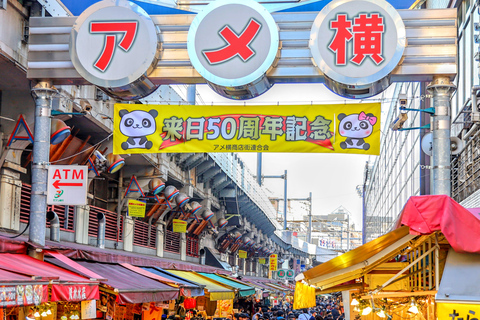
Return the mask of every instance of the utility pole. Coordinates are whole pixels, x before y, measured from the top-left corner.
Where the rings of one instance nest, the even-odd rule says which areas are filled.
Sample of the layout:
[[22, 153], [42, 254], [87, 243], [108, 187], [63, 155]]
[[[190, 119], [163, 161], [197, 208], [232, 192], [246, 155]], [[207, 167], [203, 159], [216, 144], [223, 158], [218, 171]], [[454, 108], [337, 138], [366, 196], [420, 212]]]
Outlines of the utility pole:
[[32, 187], [30, 207], [29, 230], [29, 241], [42, 247], [45, 245], [46, 222], [47, 198], [47, 187], [48, 171], [47, 167], [49, 162], [50, 141], [52, 97], [55, 92], [50, 81], [41, 81], [31, 90], [35, 97], [35, 121], [33, 151], [32, 176]]
[[451, 118], [451, 113], [450, 98], [456, 87], [451, 83], [449, 77], [445, 76], [435, 76], [427, 89], [433, 96], [433, 106], [435, 109], [435, 114], [433, 115], [432, 128], [433, 141], [432, 152], [433, 195], [451, 195], [450, 167], [451, 161], [451, 144], [450, 140]]
[[260, 153], [257, 153], [257, 181], [260, 187], [261, 185], [262, 187], [262, 153], [258, 152]]
[[312, 243], [312, 192], [310, 192], [309, 195], [309, 218], [308, 235], [307, 242], [310, 243]]
[[[257, 180], [259, 176], [261, 181], [262, 178], [267, 178], [284, 179], [284, 226], [283, 230], [287, 230], [287, 201], [288, 203], [287, 194], [287, 170], [284, 171], [284, 175], [276, 176], [262, 176], [261, 174], [261, 170], [262, 169], [258, 170], [258, 162], [257, 165]], [[261, 163], [261, 153], [258, 159], [260, 159], [260, 165]]]

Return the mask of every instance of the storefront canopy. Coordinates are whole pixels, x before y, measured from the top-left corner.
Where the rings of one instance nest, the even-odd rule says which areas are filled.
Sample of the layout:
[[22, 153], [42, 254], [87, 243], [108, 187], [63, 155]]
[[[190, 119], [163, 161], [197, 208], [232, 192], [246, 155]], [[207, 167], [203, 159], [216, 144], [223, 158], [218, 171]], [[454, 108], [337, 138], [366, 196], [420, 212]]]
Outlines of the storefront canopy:
[[199, 274], [192, 272], [181, 271], [175, 270], [170, 270], [168, 271], [178, 276], [187, 280], [203, 286], [209, 292], [211, 301], [222, 300], [235, 299], [235, 294], [233, 290], [210, 279]]
[[480, 254], [480, 216], [478, 213], [480, 209], [466, 209], [451, 198], [445, 195], [435, 195], [431, 196], [411, 196], [405, 205], [397, 222], [397, 226], [405, 225], [410, 227], [410, 233], [423, 235], [430, 234], [436, 231], [441, 231], [452, 247], [457, 252], [467, 252]]
[[[158, 302], [175, 299], [179, 296], [179, 289], [158, 281], [152, 279], [126, 268], [119, 264], [112, 264], [83, 261], [74, 261], [79, 265], [102, 277], [101, 283], [114, 289], [118, 294], [117, 300], [119, 304], [132, 303], [137, 303]], [[48, 261], [52, 263], [69, 269], [76, 272], [76, 268], [71, 264], [65, 264], [65, 262], [55, 259], [49, 258]]]
[[229, 279], [226, 278], [215, 274], [204, 273], [200, 273], [200, 274], [213, 280], [234, 288], [239, 291], [238, 292], [240, 297], [246, 297], [255, 294], [255, 288], [247, 285], [243, 283]]
[[256, 281], [255, 279], [248, 277], [244, 277], [243, 276], [242, 281], [246, 281], [247, 283], [251, 284], [256, 287], [266, 292], [271, 291], [272, 291], [272, 288], [264, 284], [260, 281]]
[[180, 285], [180, 292], [184, 295], [189, 297], [200, 296], [204, 296], [204, 287], [189, 281], [174, 274], [160, 268], [156, 267], [141, 267], [145, 270], [154, 274], [156, 274], [164, 278], [169, 279]]
[[274, 290], [282, 292], [288, 291], [291, 289], [287, 289], [277, 284], [273, 283], [266, 283], [266, 285], [274, 289]]
[[345, 282], [362, 276], [372, 270], [378, 265], [389, 260], [394, 256], [412, 240], [417, 236], [409, 234], [409, 228], [404, 226], [367, 243], [353, 250], [347, 252], [318, 266], [306, 271], [295, 278], [297, 281], [306, 280], [310, 285], [314, 285], [323, 290]]

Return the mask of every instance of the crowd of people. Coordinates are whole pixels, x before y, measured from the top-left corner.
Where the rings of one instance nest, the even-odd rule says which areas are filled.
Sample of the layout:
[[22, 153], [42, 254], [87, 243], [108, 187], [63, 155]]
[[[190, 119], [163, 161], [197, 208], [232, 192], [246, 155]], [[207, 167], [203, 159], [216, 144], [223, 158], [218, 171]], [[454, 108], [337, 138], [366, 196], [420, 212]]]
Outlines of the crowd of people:
[[290, 304], [287, 303], [283, 305], [277, 306], [272, 308], [263, 306], [257, 306], [255, 312], [251, 315], [247, 312], [242, 312], [235, 315], [238, 320], [345, 320], [344, 310], [339, 298], [331, 297], [333, 298], [325, 298], [317, 299], [317, 306], [313, 308], [297, 310], [293, 310]]

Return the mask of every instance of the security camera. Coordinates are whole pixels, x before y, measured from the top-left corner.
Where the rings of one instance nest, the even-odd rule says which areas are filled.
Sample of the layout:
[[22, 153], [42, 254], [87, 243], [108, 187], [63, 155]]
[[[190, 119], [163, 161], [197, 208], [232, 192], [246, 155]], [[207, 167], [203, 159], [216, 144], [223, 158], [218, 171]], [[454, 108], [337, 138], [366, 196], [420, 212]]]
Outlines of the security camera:
[[399, 94], [398, 100], [399, 102], [400, 108], [405, 108], [407, 106], [408, 98], [407, 100], [407, 95], [403, 93], [404, 94]]
[[82, 109], [82, 111], [89, 112], [91, 111], [93, 107], [92, 106], [89, 102], [89, 101], [85, 99], [81, 99], [80, 101], [80, 105]]
[[105, 157], [100, 151], [96, 150], [95, 149], [94, 153], [97, 158], [98, 159], [102, 162], [106, 162], [108, 160]]
[[404, 123], [407, 121], [408, 117], [409, 116], [405, 113], [400, 113], [393, 121], [390, 126], [390, 127], [393, 131], [397, 131], [402, 128], [403, 128]]

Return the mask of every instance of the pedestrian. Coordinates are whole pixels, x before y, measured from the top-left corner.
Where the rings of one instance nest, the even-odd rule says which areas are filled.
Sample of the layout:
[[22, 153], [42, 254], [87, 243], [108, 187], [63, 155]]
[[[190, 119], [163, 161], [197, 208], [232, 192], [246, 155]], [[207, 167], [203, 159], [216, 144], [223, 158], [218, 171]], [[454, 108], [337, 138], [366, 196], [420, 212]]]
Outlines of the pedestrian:
[[308, 312], [308, 309], [303, 309], [302, 312], [298, 318], [298, 320], [310, 320], [311, 317]]
[[339, 309], [337, 305], [335, 305], [333, 309], [331, 311], [332, 316], [334, 320], [336, 320], [340, 315]]
[[252, 320], [259, 320], [260, 317], [263, 317], [263, 312], [261, 307], [258, 307], [257, 312], [253, 315]]

